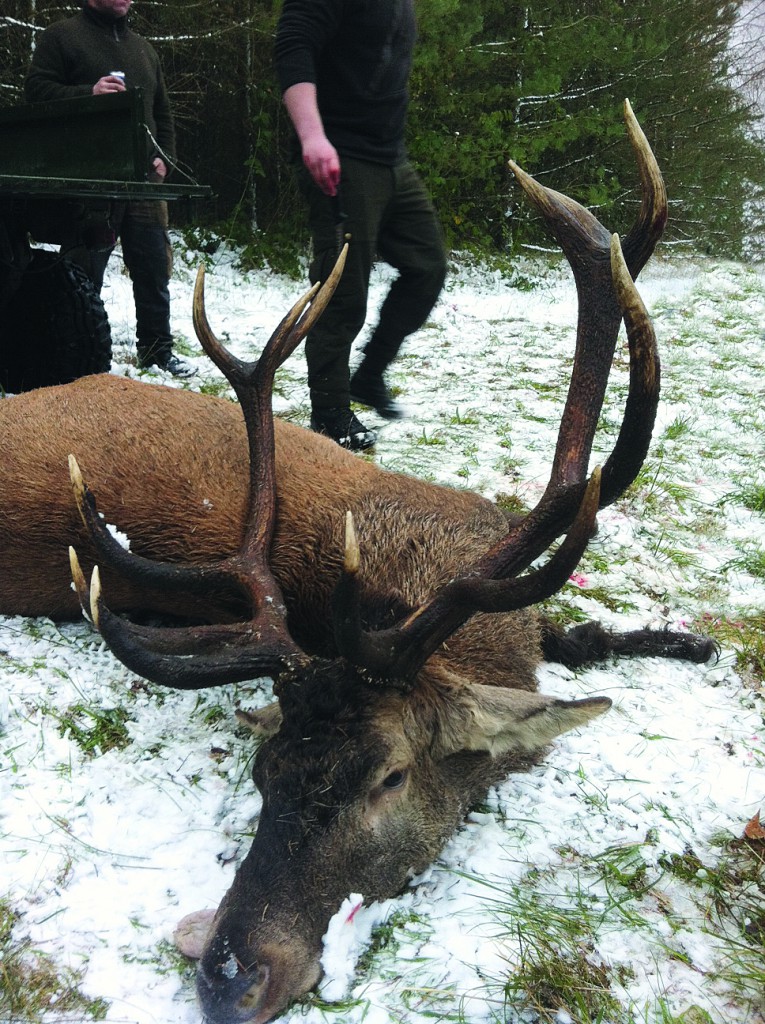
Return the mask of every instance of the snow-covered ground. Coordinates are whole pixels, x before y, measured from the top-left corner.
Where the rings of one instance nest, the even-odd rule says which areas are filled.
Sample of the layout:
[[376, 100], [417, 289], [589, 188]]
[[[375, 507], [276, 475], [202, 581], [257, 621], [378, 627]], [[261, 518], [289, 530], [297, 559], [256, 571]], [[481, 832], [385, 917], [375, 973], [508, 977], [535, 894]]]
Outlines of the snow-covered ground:
[[[535, 1021], [534, 1005], [556, 997], [506, 995], [548, 936], [555, 957], [580, 956], [603, 974], [616, 1002], [601, 1022], [700, 1022], [762, 1023], [762, 1002], [730, 971], [733, 942], [748, 957], [734, 919], [713, 902], [704, 878], [715, 877], [750, 818], [765, 807], [765, 703], [757, 677], [736, 671], [734, 651], [724, 645], [719, 662], [701, 667], [641, 658], [574, 673], [556, 666], [542, 668], [539, 689], [564, 696], [607, 694], [615, 708], [579, 734], [565, 736], [536, 771], [507, 779], [474, 811], [418, 885], [397, 899], [352, 913], [353, 899], [330, 927], [325, 957], [327, 975], [319, 994], [281, 1017], [286, 1024], [323, 1022]], [[80, 991], [107, 1004], [104, 1019], [115, 1024], [199, 1024], [192, 970], [172, 947], [173, 928], [186, 913], [217, 905], [247, 847], [260, 799], [248, 775], [253, 742], [236, 729], [233, 705], [257, 706], [269, 701], [268, 681], [196, 694], [145, 688], [102, 647], [87, 625], [0, 617], [0, 895], [19, 915], [13, 936], [81, 975]], [[749, 621], [765, 609], [765, 513], [745, 496], [765, 489], [765, 271], [734, 264], [680, 260], [651, 264], [640, 287], [655, 320], [663, 356], [663, 395], [652, 452], [637, 487], [599, 517], [600, 529], [574, 579], [550, 606], [577, 610], [624, 629], [641, 624]], [[393, 425], [359, 413], [381, 432], [374, 458], [382, 465], [493, 494], [515, 494], [532, 504], [546, 481], [573, 348], [576, 297], [565, 267], [521, 267], [536, 283], [530, 290], [479, 269], [456, 269], [429, 323], [408, 344], [391, 377], [410, 415]], [[207, 311], [214, 329], [240, 355], [256, 353], [302, 287], [268, 272], [242, 274], [222, 249], [207, 274]], [[114, 258], [104, 292], [115, 340], [115, 372], [135, 375], [130, 285]], [[181, 346], [201, 368], [196, 387], [218, 379], [193, 338], [190, 317], [193, 257], [179, 249], [173, 283], [174, 318]], [[88, 754], [72, 725], [91, 730], [94, 711], [123, 708], [128, 745]], [[304, 424], [309, 416], [303, 357], [298, 351], [279, 376], [276, 410]], [[619, 353], [598, 440], [598, 461], [612, 444], [626, 385], [626, 359]], [[379, 303], [388, 277], [384, 268], [375, 272], [372, 301]], [[583, 1019], [561, 1001], [558, 1022]]]

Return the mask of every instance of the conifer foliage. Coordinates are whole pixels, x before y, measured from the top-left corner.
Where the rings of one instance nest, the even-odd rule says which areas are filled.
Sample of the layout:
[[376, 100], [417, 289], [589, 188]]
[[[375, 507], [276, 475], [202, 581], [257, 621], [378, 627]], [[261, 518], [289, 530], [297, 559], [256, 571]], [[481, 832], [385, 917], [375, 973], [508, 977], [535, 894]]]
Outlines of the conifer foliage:
[[[453, 248], [502, 252], [542, 240], [542, 231], [520, 203], [505, 164], [510, 156], [539, 178], [598, 210], [602, 220], [618, 229], [632, 220], [635, 186], [632, 159], [623, 142], [622, 100], [629, 97], [664, 170], [670, 197], [670, 240], [726, 256], [753, 252], [763, 233], [757, 221], [765, 185], [765, 157], [760, 108], [733, 83], [764, 76], [762, 57], [735, 43], [742, 12], [749, 16], [762, 0], [647, 0], [639, 5], [622, 0], [529, 0], [523, 5], [503, 0], [416, 0], [420, 33], [413, 76], [409, 150], [425, 176]], [[272, 69], [272, 44], [279, 4], [268, 0], [224, 0], [194, 5], [185, 0], [140, 0], [131, 14], [136, 28], [153, 41], [163, 61], [178, 119], [181, 164], [199, 180], [212, 184], [219, 198], [213, 217], [233, 219], [247, 231], [278, 234], [303, 232], [302, 211], [289, 168], [290, 132]], [[36, 33], [52, 21], [77, 10], [78, 3], [58, 0], [4, 0], [0, 20], [0, 106], [17, 103]]]

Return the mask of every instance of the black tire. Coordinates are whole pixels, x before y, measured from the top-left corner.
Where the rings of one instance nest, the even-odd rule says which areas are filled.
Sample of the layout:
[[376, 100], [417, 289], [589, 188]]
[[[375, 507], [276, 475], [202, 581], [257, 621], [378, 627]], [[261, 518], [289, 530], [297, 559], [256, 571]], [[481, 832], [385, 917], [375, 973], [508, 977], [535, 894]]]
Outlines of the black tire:
[[103, 303], [88, 275], [77, 265], [50, 251], [37, 250], [23, 275], [21, 284], [10, 299], [0, 321], [0, 386], [5, 392], [18, 393], [36, 388], [69, 382], [81, 376], [108, 371], [111, 365], [111, 337], [109, 324]]

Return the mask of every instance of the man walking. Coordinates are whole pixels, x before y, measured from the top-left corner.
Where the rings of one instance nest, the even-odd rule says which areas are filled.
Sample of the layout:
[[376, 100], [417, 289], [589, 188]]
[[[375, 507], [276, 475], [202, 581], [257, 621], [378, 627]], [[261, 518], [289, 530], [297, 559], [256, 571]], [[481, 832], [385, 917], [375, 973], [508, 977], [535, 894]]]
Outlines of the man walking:
[[[39, 37], [25, 83], [25, 99], [34, 103], [76, 96], [109, 94], [136, 87], [142, 89], [144, 121], [151, 135], [152, 155], [147, 171], [148, 180], [163, 181], [175, 151], [175, 131], [169, 100], [157, 54], [149, 42], [130, 29], [127, 16], [133, 0], [85, 0], [80, 14], [49, 26]], [[121, 240], [124, 259], [131, 277], [135, 302], [138, 363], [143, 369], [154, 365], [178, 377], [189, 377], [197, 371], [172, 352], [169, 285], [172, 254], [167, 234], [168, 214], [166, 202], [153, 200], [115, 203], [110, 220], [116, 239], [100, 249], [86, 249], [72, 241], [61, 249], [88, 272], [100, 292], [108, 260], [117, 237]], [[73, 240], [77, 230], [72, 225]]]
[[[386, 385], [384, 374], [406, 337], [423, 325], [442, 289], [447, 266], [441, 228], [421, 179], [405, 155], [404, 133], [408, 102], [408, 82], [416, 30], [413, 0], [285, 0], [277, 31], [275, 59], [284, 102], [295, 129], [302, 154], [301, 189], [307, 200], [313, 241], [312, 282], [326, 278], [345, 236], [350, 238], [348, 261], [336, 292], [305, 344], [314, 428], [354, 451], [373, 446], [376, 434], [361, 423], [349, 408], [351, 399], [371, 407], [384, 418], [395, 419], [404, 415]], [[379, 321], [366, 346], [362, 362], [350, 379], [349, 360], [352, 343], [364, 324], [371, 267], [377, 253], [399, 272], [380, 310]]]

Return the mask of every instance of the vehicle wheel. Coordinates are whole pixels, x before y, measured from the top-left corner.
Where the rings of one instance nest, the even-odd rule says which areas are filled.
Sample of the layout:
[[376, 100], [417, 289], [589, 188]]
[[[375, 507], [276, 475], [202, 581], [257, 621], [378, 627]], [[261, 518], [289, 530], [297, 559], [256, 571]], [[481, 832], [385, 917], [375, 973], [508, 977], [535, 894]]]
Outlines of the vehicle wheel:
[[18, 288], [10, 299], [0, 322], [0, 388], [7, 392], [16, 393], [46, 386], [69, 382], [81, 376], [108, 371], [111, 365], [111, 337], [109, 324], [103, 303], [88, 275], [77, 265], [50, 251], [40, 250], [35, 252]]

